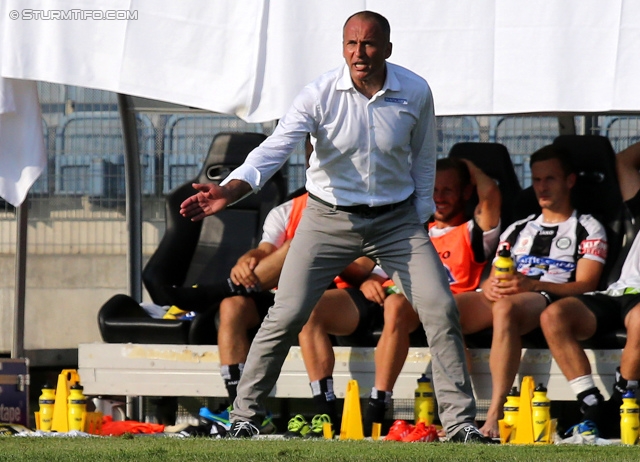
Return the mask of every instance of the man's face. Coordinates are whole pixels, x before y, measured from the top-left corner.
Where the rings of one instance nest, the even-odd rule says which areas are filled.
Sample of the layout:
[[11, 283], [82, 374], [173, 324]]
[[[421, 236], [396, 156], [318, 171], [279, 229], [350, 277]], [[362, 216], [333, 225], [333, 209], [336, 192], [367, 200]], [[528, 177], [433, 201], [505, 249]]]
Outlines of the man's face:
[[379, 79], [383, 84], [385, 73], [385, 61], [391, 54], [391, 45], [376, 22], [355, 16], [348, 21], [343, 32], [343, 55], [349, 68], [352, 80], [357, 85], [361, 82], [366, 82]]
[[541, 209], [558, 210], [565, 207], [570, 204], [570, 193], [571, 189], [575, 183], [575, 175], [565, 175], [560, 162], [556, 159], [548, 159], [550, 160], [540, 161], [535, 163], [531, 166], [532, 180], [532, 185]]
[[435, 180], [434, 191], [434, 200], [436, 208], [434, 215], [435, 221], [447, 226], [454, 226], [458, 225], [461, 217], [464, 218], [464, 212], [465, 200], [461, 186], [459, 177], [456, 171], [452, 169], [437, 171]]

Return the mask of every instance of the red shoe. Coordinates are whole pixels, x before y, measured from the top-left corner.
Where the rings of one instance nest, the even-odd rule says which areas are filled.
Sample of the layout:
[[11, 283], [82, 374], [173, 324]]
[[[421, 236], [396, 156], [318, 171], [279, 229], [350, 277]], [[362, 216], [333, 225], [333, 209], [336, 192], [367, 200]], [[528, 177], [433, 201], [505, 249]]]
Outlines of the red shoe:
[[410, 433], [403, 437], [401, 441], [406, 442], [432, 442], [438, 440], [437, 431], [434, 425], [426, 426], [424, 422], [420, 421], [413, 429]]
[[404, 420], [396, 420], [391, 427], [388, 433], [384, 439], [386, 441], [402, 441], [404, 437], [410, 434], [413, 429], [413, 425], [409, 423]]

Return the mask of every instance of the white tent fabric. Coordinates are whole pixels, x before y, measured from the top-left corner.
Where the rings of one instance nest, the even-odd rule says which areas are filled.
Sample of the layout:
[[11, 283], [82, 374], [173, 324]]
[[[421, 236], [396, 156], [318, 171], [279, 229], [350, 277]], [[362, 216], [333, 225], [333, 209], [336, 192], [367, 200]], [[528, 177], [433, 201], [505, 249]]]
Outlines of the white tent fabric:
[[43, 138], [40, 107], [35, 82], [0, 78], [0, 196], [16, 207], [22, 204], [29, 190], [44, 169], [46, 161], [46, 153]]
[[[227, 113], [234, 113], [248, 121], [274, 120], [284, 113], [299, 90], [317, 75], [341, 63], [341, 28], [348, 14], [365, 9], [379, 11], [391, 21], [394, 50], [390, 61], [403, 65], [426, 77], [433, 89], [437, 115], [565, 112], [640, 111], [640, 60], [635, 58], [640, 45], [640, 1], [627, 0], [460, 0], [453, 2], [431, 0], [180, 0], [4, 0], [0, 5], [1, 56], [0, 75], [18, 79], [40, 80], [103, 89]], [[107, 11], [130, 14], [131, 20], [94, 19], [107, 16]], [[57, 16], [77, 19], [53, 19]]]

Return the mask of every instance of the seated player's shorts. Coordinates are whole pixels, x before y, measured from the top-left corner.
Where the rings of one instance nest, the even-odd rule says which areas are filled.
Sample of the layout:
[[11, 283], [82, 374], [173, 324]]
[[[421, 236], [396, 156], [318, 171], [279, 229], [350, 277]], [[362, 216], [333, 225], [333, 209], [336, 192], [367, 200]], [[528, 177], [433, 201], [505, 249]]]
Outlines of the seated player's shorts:
[[552, 293], [545, 291], [536, 291], [544, 297], [546, 301], [548, 306], [552, 303], [562, 298]]
[[347, 288], [345, 289], [352, 299], [359, 312], [359, 322], [355, 330], [349, 335], [342, 337], [348, 341], [352, 340], [357, 344], [359, 339], [366, 338], [370, 336], [373, 331], [381, 330], [384, 322], [384, 315], [382, 306], [367, 299], [359, 289], [355, 288]]
[[271, 306], [273, 306], [275, 297], [275, 293], [268, 291], [259, 291], [261, 292], [251, 293], [246, 295], [254, 301], [259, 316], [262, 321], [265, 318]]
[[585, 304], [590, 311], [594, 313], [597, 321], [597, 329], [593, 337], [625, 328], [624, 320], [627, 315], [636, 305], [640, 304], [640, 294], [632, 294], [617, 296], [611, 296], [600, 293], [593, 293], [595, 294], [578, 295], [577, 298]]

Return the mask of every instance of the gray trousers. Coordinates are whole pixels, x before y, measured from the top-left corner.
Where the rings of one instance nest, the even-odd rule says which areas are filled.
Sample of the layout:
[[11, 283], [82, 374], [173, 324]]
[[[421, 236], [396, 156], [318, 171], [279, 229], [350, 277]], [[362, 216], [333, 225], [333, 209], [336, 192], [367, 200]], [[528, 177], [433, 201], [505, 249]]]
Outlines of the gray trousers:
[[474, 423], [476, 410], [470, 378], [466, 366], [458, 311], [448, 285], [448, 281], [439, 257], [419, 220], [414, 207], [410, 202], [375, 218], [366, 218], [355, 214], [339, 211], [309, 199], [284, 264], [274, 305], [269, 311], [252, 343], [237, 390], [231, 420], [252, 420], [259, 424], [264, 414], [264, 402], [277, 380], [288, 351], [306, 322], [317, 302], [334, 277], [356, 258], [365, 255], [377, 261], [407, 297], [417, 311], [426, 333], [432, 357], [433, 384], [439, 408], [439, 415], [444, 428], [451, 435], [462, 424]]

